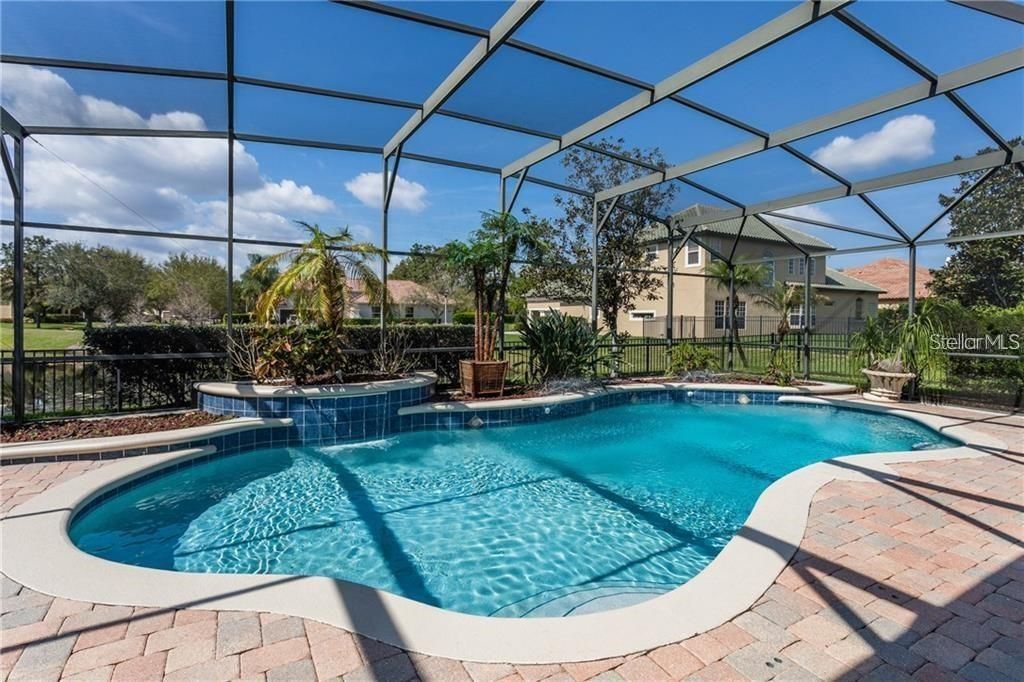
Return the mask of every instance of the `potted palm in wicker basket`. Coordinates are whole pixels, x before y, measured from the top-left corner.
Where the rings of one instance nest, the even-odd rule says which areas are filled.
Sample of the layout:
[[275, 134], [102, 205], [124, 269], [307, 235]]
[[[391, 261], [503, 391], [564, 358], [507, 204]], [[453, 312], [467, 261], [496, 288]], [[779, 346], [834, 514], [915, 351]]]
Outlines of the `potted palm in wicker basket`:
[[485, 213], [480, 227], [473, 234], [468, 244], [457, 240], [450, 245], [446, 255], [452, 266], [463, 271], [470, 277], [473, 286], [475, 319], [474, 359], [460, 361], [461, 388], [465, 395], [502, 394], [509, 363], [497, 357], [498, 340], [503, 335], [506, 310], [506, 293], [514, 262], [544, 248], [540, 225], [531, 221], [519, 221], [510, 213]]

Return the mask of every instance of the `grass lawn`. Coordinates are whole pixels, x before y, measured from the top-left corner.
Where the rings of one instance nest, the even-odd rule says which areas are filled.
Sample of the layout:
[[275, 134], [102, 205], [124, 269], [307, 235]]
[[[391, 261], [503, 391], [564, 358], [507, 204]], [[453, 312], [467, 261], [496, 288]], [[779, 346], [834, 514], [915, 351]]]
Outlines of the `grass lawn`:
[[[26, 350], [59, 350], [82, 345], [84, 323], [44, 323], [38, 330], [33, 323], [26, 321], [25, 328], [25, 336]], [[0, 350], [13, 350], [13, 323], [0, 323]]]

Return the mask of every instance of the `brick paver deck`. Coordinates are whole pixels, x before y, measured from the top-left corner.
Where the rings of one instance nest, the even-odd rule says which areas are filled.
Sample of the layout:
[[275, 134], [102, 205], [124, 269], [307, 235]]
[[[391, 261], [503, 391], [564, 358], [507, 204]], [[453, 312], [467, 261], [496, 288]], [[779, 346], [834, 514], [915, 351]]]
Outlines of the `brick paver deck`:
[[[478, 664], [413, 654], [317, 622], [273, 614], [141, 608], [75, 602], [38, 593], [2, 577], [1, 665], [3, 680], [284, 680], [507, 680], [818, 679], [1024, 680], [1024, 416], [993, 418], [956, 409], [914, 408], [966, 418], [1011, 444], [1009, 451], [978, 459], [897, 465], [900, 477], [869, 482], [833, 482], [820, 489], [812, 505], [807, 531], [795, 558], [758, 602], [727, 624], [688, 640], [624, 658], [558, 665]], [[105, 461], [7, 466], [0, 469], [0, 514], [55, 484]]]

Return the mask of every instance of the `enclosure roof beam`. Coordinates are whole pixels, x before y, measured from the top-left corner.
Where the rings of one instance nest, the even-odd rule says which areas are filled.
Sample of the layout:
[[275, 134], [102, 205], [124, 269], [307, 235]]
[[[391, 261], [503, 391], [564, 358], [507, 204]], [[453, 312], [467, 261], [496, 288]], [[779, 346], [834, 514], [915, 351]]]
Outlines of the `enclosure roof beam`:
[[1017, 3], [1006, 0], [949, 0], [954, 4], [985, 13], [1004, 19], [1018, 23], [1024, 24], [1024, 6]]
[[185, 78], [215, 80], [227, 80], [226, 72], [169, 68], [115, 63], [28, 56], [4, 54], [0, 58], [0, 62], [4, 63], [31, 66], [86, 70], [106, 72], [176, 77]]
[[46, 136], [51, 135], [131, 137], [155, 137], [164, 138], [168, 137], [214, 139], [227, 139], [228, 133], [223, 131], [168, 129], [130, 128], [107, 128], [72, 126], [30, 126], [25, 129], [28, 135]]
[[967, 198], [997, 172], [998, 168], [990, 168], [939, 212], [914, 238], [914, 243], [937, 224], [963, 201]]
[[[839, 10], [834, 14], [838, 19], [891, 56], [902, 64], [930, 82], [935, 89], [938, 83], [938, 76], [916, 59], [866, 24], [844, 10]], [[994, 128], [979, 114], [972, 108], [954, 91], [946, 91], [944, 96], [950, 101], [996, 144], [1007, 153], [1012, 153], [1010, 146]]]
[[[116, 72], [188, 78], [198, 78], [227, 81], [226, 73], [195, 71], [87, 61], [29, 57], [17, 55], [0, 55], [0, 62], [6, 63], [44, 67]], [[236, 75], [233, 80], [237, 84], [325, 97], [418, 111], [420, 104], [409, 100], [404, 100], [241, 75]], [[549, 140], [559, 140], [559, 134], [470, 114], [442, 107], [436, 111], [436, 115]], [[707, 107], [674, 95], [671, 99], [683, 105], [707, 114], [736, 127], [763, 137], [767, 134]], [[660, 171], [661, 167], [627, 155], [608, 151], [587, 143], [579, 143], [579, 147], [594, 153], [623, 161], [651, 171]], [[606, 77], [632, 82], [628, 77], [610, 73], [599, 73]], [[600, 68], [587, 65], [587, 71], [600, 72]], [[251, 141], [261, 141], [254, 138], [267, 136], [250, 135]], [[685, 179], [679, 179], [684, 183], [694, 185]], [[648, 89], [653, 90], [654, 85], [645, 85]], [[579, 63], [577, 68], [584, 68], [584, 63]]]
[[9, 135], [18, 140], [22, 140], [32, 134], [4, 107], [0, 107], [0, 128], [3, 134]]
[[897, 244], [907, 244], [904, 240], [866, 230], [808, 218], [789, 215], [783, 213], [773, 212], [766, 212], [761, 215], [771, 217], [814, 225], [830, 229], [882, 239], [893, 242]]
[[543, 0], [516, 0], [485, 36], [481, 37], [476, 45], [423, 103], [418, 111], [414, 112], [407, 121], [384, 146], [383, 155], [388, 157], [426, 122], [428, 118], [448, 100], [532, 14], [542, 4]]
[[[557, 141], [553, 141], [527, 154], [503, 168], [503, 176], [507, 177], [520, 171], [523, 167], [535, 164], [645, 109], [759, 51], [809, 25], [842, 6], [850, 0], [830, 0], [826, 2], [807, 1], [755, 29], [738, 39], [664, 79], [655, 85], [654, 90], [641, 92], [563, 135]], [[602, 200], [612, 197], [608, 194]]]
[[20, 196], [21, 192], [21, 188], [17, 170], [8, 150], [6, 140], [0, 135], [0, 157], [2, 157], [2, 162], [11, 192], [16, 196]]
[[703, 170], [765, 150], [798, 140], [927, 99], [935, 94], [941, 94], [1024, 68], [1024, 48], [1020, 48], [941, 75], [934, 86], [927, 80], [846, 108], [772, 132], [767, 142], [757, 139], [745, 141], [733, 146], [596, 193], [599, 200], [606, 200], [617, 194], [623, 194]]
[[[710, 223], [757, 213], [768, 213], [798, 206], [820, 202], [918, 183], [955, 175], [1007, 165], [1006, 155], [1001, 150], [910, 171], [874, 178], [854, 183], [851, 188], [835, 187], [763, 202], [749, 206], [746, 210], [736, 209], [724, 209], [709, 216], [690, 216], [676, 220], [679, 226]], [[1010, 162], [1024, 161], [1024, 147], [1016, 147]]]

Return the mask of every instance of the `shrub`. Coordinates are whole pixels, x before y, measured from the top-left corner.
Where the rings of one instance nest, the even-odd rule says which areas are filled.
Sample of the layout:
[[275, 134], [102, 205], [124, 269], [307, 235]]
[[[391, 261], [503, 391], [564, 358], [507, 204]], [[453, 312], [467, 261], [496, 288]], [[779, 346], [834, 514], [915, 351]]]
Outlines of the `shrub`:
[[[472, 311], [459, 311], [452, 314], [452, 323], [458, 325], [471, 325], [475, 324], [475, 313]], [[505, 322], [506, 326], [515, 324], [520, 320], [512, 315], [505, 315]]]
[[784, 352], [779, 352], [772, 355], [769, 361], [763, 378], [769, 383], [781, 386], [788, 386], [794, 384], [795, 376], [793, 362], [789, 354]]
[[[112, 374], [110, 380], [105, 382], [107, 403], [116, 405], [118, 383], [133, 394], [131, 399], [145, 404], [168, 405], [185, 405], [191, 403], [191, 384], [196, 381], [223, 378], [226, 372], [226, 362], [220, 358], [199, 359], [191, 358], [172, 358], [166, 359], [118, 360], [102, 363], [103, 370]], [[211, 326], [157, 325], [134, 325], [85, 329], [84, 344], [93, 353], [108, 355], [143, 355], [166, 354], [221, 353], [226, 350], [226, 337], [224, 328]]]
[[670, 352], [668, 374], [673, 375], [678, 375], [693, 372], [719, 369], [718, 355], [713, 348], [688, 342], [683, 342], [674, 346]]
[[603, 340], [584, 319], [554, 311], [547, 315], [534, 318], [522, 317], [520, 325], [520, 339], [528, 351], [527, 374], [532, 382], [547, 383], [553, 380], [595, 376], [598, 365], [608, 365], [611, 355], [599, 355], [599, 346]]
[[[235, 326], [236, 342], [246, 345], [254, 343], [269, 353], [268, 364], [256, 372], [251, 366], [235, 368], [241, 377], [266, 381], [289, 377], [301, 381], [311, 379], [314, 375], [338, 371], [357, 373], [375, 371], [373, 353], [380, 349], [380, 329], [376, 324], [353, 326], [345, 325], [340, 336], [311, 325]], [[223, 353], [228, 351], [226, 329], [217, 326], [157, 325], [141, 325], [97, 328], [85, 332], [85, 344], [91, 351], [102, 354], [145, 355], [157, 353]], [[473, 327], [461, 325], [401, 325], [415, 369], [435, 371], [443, 383], [455, 383], [458, 378], [458, 360], [472, 356]], [[225, 372], [225, 363], [222, 359], [193, 360], [142, 360], [111, 363], [134, 376], [144, 375], [149, 383], [177, 396], [188, 395], [190, 389], [185, 370], [193, 380], [221, 378]], [[469, 348], [469, 351], [415, 352], [415, 349], [452, 348]], [[177, 376], [164, 377], [168, 372]]]

